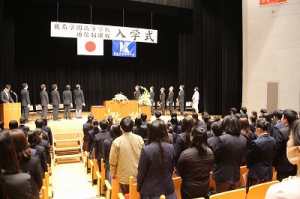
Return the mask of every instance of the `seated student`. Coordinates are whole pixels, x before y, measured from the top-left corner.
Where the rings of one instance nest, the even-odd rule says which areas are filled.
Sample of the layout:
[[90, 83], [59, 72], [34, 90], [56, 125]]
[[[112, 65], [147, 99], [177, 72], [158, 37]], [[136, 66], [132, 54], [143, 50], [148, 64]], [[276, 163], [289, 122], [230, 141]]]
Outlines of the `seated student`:
[[142, 121], [141, 116], [140, 118], [139, 116], [135, 118], [135, 123], [132, 131], [133, 133], [138, 135], [139, 134], [139, 130], [142, 124]]
[[207, 140], [208, 146], [212, 149], [213, 153], [215, 151], [219, 140], [220, 140], [219, 137], [220, 136], [222, 135], [223, 130], [222, 126], [221, 121], [216, 121], [218, 122], [213, 122], [211, 125], [211, 130], [212, 134], [214, 135]]
[[148, 126], [149, 124], [147, 121], [147, 114], [143, 113], [141, 114], [142, 124], [143, 125], [144, 125]]
[[48, 170], [47, 163], [46, 152], [45, 148], [43, 146], [37, 145], [40, 143], [41, 139], [38, 135], [37, 131], [31, 131], [27, 132], [28, 137], [28, 141], [30, 145], [31, 155], [31, 156], [36, 157], [38, 157], [40, 160], [41, 166], [43, 170], [44, 173], [49, 171]]
[[9, 128], [10, 130], [15, 129], [19, 128], [18, 127], [18, 122], [15, 120], [11, 120], [9, 123]]
[[107, 130], [108, 126], [108, 122], [105, 120], [101, 120], [100, 123], [100, 132], [96, 134], [94, 139], [95, 145], [95, 158], [97, 159], [100, 171], [102, 170], [102, 165], [100, 163], [101, 158], [105, 159], [104, 158], [104, 150], [103, 152], [104, 145], [104, 141], [110, 137], [109, 132]]
[[0, 134], [0, 183], [0, 198], [7, 199], [5, 198], [16, 199], [21, 199], [25, 198], [38, 199], [39, 197], [39, 190], [37, 185], [32, 178], [30, 174], [20, 172], [20, 166], [17, 157], [16, 150], [13, 143], [12, 139], [9, 134], [7, 130]]
[[32, 176], [39, 189], [40, 190], [42, 186], [42, 180], [44, 176], [44, 174], [40, 164], [40, 160], [36, 157], [32, 157], [30, 149], [28, 147], [27, 138], [25, 134], [22, 130], [18, 129], [14, 129], [9, 131], [9, 134], [11, 137], [15, 147], [15, 151], [17, 155], [17, 158], [20, 164], [20, 168], [23, 172], [28, 173]]
[[20, 120], [20, 126], [19, 124], [18, 128], [21, 129], [26, 133], [31, 130], [30, 129], [29, 127], [25, 125], [26, 121], [26, 118], [25, 117], [21, 117]]

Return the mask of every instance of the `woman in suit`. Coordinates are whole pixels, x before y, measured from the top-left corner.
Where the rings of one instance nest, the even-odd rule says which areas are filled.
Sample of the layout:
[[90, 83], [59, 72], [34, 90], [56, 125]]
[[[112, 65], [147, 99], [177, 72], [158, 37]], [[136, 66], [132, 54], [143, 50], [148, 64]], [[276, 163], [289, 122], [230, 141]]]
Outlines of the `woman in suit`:
[[220, 140], [217, 144], [214, 155], [215, 155], [215, 164], [213, 170], [213, 178], [216, 183], [216, 190], [218, 193], [236, 189], [238, 187], [240, 178], [240, 165], [243, 154], [246, 148], [246, 143], [247, 141], [245, 137], [241, 135], [240, 127], [238, 123], [238, 119], [234, 116], [226, 116], [222, 122], [222, 127], [226, 134], [219, 137]]
[[149, 135], [148, 140], [149, 144], [143, 148], [140, 155], [140, 159], [138, 167], [137, 182], [137, 191], [140, 192], [140, 198], [143, 199], [149, 198], [158, 199], [161, 195], [165, 195], [167, 199], [173, 199], [177, 198], [174, 192], [174, 186], [172, 176], [174, 165], [174, 156], [175, 154], [173, 145], [168, 143], [164, 142], [164, 134], [165, 128], [161, 122], [156, 120], [151, 123], [149, 130]]
[[259, 118], [256, 125], [257, 129], [257, 133], [259, 137], [251, 142], [251, 145], [247, 157], [247, 166], [249, 169], [247, 184], [247, 187], [265, 182], [271, 181], [273, 176], [272, 163], [272, 159], [274, 155], [276, 147], [276, 143], [274, 139], [268, 133], [268, 123], [265, 118]]
[[16, 150], [11, 137], [7, 131], [0, 133], [0, 191], [0, 198], [6, 199], [8, 198], [29, 199], [27, 198], [34, 199], [39, 199], [39, 190], [36, 183], [35, 183], [30, 174], [26, 173], [20, 173], [20, 166], [17, 157]]
[[83, 91], [81, 89], [80, 85], [78, 84], [77, 83], [76, 88], [74, 91], [74, 99], [76, 106], [76, 118], [81, 118], [82, 106], [85, 106], [85, 103]]
[[67, 90], [63, 91], [63, 96], [64, 112], [64, 118], [67, 119], [71, 119], [71, 113], [70, 115], [72, 103], [72, 92], [70, 91], [71, 87], [70, 85], [66, 85], [66, 89]]
[[203, 197], [208, 198], [207, 194], [209, 189], [209, 185], [210, 181], [209, 180], [211, 168], [213, 167], [214, 161], [214, 156], [212, 150], [208, 147], [207, 142], [207, 134], [206, 130], [200, 127], [195, 127], [192, 131], [191, 140], [192, 138], [192, 143], [191, 147], [182, 152], [179, 159], [178, 164], [178, 174], [182, 177], [181, 192], [181, 198], [188, 199]]

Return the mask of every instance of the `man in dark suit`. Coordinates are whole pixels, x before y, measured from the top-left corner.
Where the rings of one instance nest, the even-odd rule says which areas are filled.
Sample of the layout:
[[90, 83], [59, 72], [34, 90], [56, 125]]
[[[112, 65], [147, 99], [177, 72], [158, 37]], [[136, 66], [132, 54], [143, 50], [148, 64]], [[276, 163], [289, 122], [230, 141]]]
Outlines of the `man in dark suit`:
[[160, 92], [160, 101], [162, 113], [162, 115], [165, 115], [165, 92], [164, 94], [165, 88], [163, 87], [161, 87]]
[[63, 95], [64, 111], [64, 118], [67, 119], [71, 119], [70, 110], [71, 110], [72, 102], [72, 94], [70, 90], [71, 89], [70, 85], [66, 85], [66, 89], [67, 90], [63, 91]]
[[11, 97], [10, 92], [11, 86], [8, 84], [6, 84], [4, 89], [5, 90], [1, 91], [1, 103], [14, 103], [13, 99]]
[[107, 130], [108, 126], [108, 124], [107, 120], [102, 120], [101, 119], [100, 124], [101, 131], [95, 135], [94, 141], [95, 143], [95, 158], [97, 159], [100, 170], [101, 172], [102, 168], [101, 169], [102, 165], [100, 163], [101, 158], [105, 159], [104, 148], [104, 140], [108, 139], [110, 138], [110, 134]]
[[185, 94], [183, 88], [184, 90], [184, 85], [180, 85], [179, 89], [180, 89], [177, 100], [178, 100], [180, 109], [180, 115], [183, 116], [184, 110], [184, 98]]
[[138, 100], [141, 94], [140, 93], [140, 89], [139, 91], [140, 87], [141, 86], [137, 85], [135, 86], [134, 99], [137, 100]]
[[57, 84], [53, 84], [52, 87], [53, 91], [52, 89], [51, 94], [53, 109], [53, 120], [56, 121], [60, 121], [58, 120], [59, 108], [59, 104], [61, 103], [60, 96], [59, 92], [57, 91], [58, 87]]
[[286, 154], [287, 142], [289, 139], [289, 125], [294, 121], [298, 119], [298, 115], [296, 111], [289, 109], [285, 109], [283, 112], [283, 123], [285, 126], [279, 130], [277, 134], [275, 139], [276, 141], [276, 149], [275, 154], [273, 158], [273, 167], [274, 165], [277, 172], [277, 180], [282, 181], [282, 179], [286, 178], [290, 176], [293, 176], [297, 174], [297, 167], [296, 165], [292, 165], [287, 158]]
[[19, 124], [18, 128], [21, 129], [27, 134], [27, 132], [31, 131], [30, 130], [30, 128], [29, 127], [25, 125], [26, 119], [25, 117], [21, 117], [19, 121], [20, 121], [20, 126]]
[[174, 107], [173, 108], [174, 99], [173, 101], [174, 96], [173, 87], [172, 85], [169, 89], [169, 92], [167, 100], [169, 102], [170, 116], [172, 111], [173, 113]]
[[28, 84], [27, 83], [23, 83], [22, 85], [23, 89], [21, 91], [21, 109], [22, 117], [23, 117], [28, 121], [29, 112], [30, 104], [31, 104], [30, 99], [28, 88]]
[[275, 122], [275, 124], [273, 128], [273, 136], [276, 140], [276, 137], [278, 133], [279, 130], [284, 127], [284, 125], [281, 120], [283, 112], [282, 110], [278, 109], [276, 109], [273, 113], [273, 118]]
[[48, 108], [49, 102], [48, 93], [46, 91], [46, 86], [47, 85], [43, 84], [39, 87], [41, 88], [40, 96], [42, 109], [41, 113], [41, 117], [44, 119], [46, 119]]
[[154, 102], [155, 98], [154, 88], [152, 85], [150, 88], [150, 96], [151, 106], [152, 104], [151, 109], [151, 114], [153, 117], [154, 113], [154, 106], [155, 106]]

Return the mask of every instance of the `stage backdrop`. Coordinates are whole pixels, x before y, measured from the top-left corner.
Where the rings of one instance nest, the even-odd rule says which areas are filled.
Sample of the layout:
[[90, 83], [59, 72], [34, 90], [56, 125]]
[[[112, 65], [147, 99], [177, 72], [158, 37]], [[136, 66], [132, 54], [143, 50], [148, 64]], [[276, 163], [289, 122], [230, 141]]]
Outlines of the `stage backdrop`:
[[[10, 83], [14, 91], [20, 91], [22, 82], [28, 82], [31, 99], [33, 104], [40, 103], [39, 95], [41, 83], [46, 83], [49, 96], [52, 84], [57, 83], [61, 96], [66, 84], [70, 84], [73, 90], [76, 84], [80, 84], [85, 94], [86, 104], [85, 111], [89, 110], [90, 105], [102, 104], [103, 100], [111, 99], [117, 92], [123, 92], [129, 99], [133, 99], [134, 86], [138, 84], [146, 87], [155, 86], [156, 100], [158, 100], [160, 87], [165, 87], [167, 91], [170, 85], [175, 86], [175, 97], [177, 97], [179, 84], [184, 84], [186, 92], [186, 101], [191, 101], [194, 86], [200, 87], [200, 110], [212, 113], [226, 115], [232, 106], [240, 108], [241, 102], [242, 53], [241, 4], [238, 0], [231, 0], [226, 3], [204, 0], [194, 0], [194, 10], [133, 2], [129, 6], [125, 4], [124, 26], [131, 27], [152, 28], [158, 30], [158, 44], [138, 43], [137, 58], [124, 58], [111, 56], [112, 41], [104, 41], [104, 56], [77, 56], [77, 40], [70, 38], [50, 38], [50, 22], [56, 20], [65, 22], [86, 23], [91, 23], [89, 6], [64, 4], [64, 0], [60, 1], [58, 16], [56, 3], [41, 3], [37, 0], [28, 1], [24, 0], [5, 0], [0, 5], [0, 25], [2, 38], [0, 42], [1, 50], [1, 66], [2, 77], [0, 81], [0, 86]], [[93, 6], [92, 23], [123, 26], [123, 13], [119, 5], [114, 8], [106, 8], [99, 6]]]

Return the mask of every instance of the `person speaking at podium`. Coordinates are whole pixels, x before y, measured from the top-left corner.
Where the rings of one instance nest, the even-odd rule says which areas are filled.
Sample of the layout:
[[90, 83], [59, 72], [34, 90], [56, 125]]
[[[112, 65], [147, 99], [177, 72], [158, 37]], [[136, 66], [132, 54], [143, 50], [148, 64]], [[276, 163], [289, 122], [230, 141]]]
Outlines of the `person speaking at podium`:
[[11, 86], [8, 84], [6, 84], [4, 89], [5, 90], [1, 91], [1, 103], [14, 103], [14, 101], [11, 96], [10, 94]]

